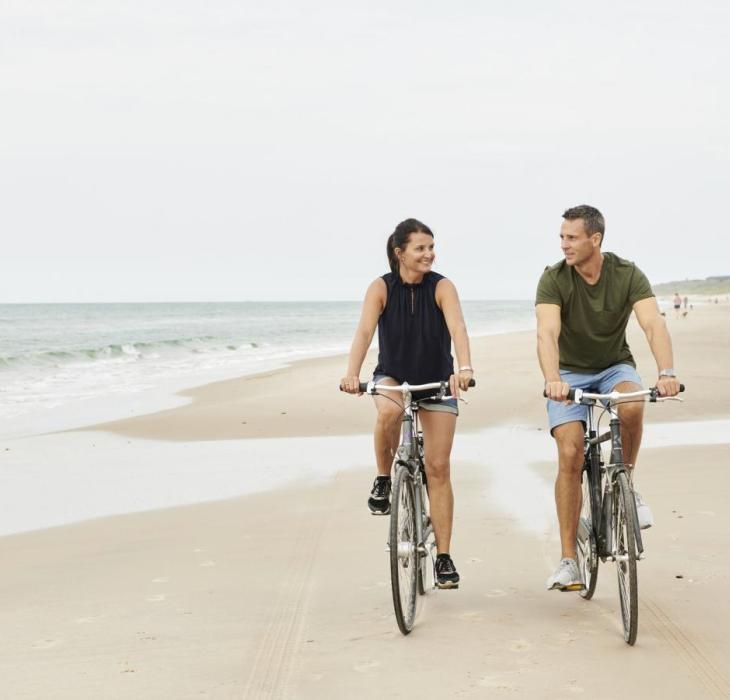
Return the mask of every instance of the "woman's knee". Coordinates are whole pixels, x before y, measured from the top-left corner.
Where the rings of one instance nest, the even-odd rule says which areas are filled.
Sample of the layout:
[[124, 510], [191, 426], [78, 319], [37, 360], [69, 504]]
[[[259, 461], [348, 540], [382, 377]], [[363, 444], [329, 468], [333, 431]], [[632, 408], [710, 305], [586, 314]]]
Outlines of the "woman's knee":
[[427, 455], [425, 463], [427, 478], [433, 481], [450, 481], [450, 461], [449, 457], [437, 457], [429, 459]]
[[379, 409], [377, 414], [376, 425], [378, 429], [389, 431], [395, 430], [396, 426], [399, 425], [402, 415], [400, 411], [387, 409]]

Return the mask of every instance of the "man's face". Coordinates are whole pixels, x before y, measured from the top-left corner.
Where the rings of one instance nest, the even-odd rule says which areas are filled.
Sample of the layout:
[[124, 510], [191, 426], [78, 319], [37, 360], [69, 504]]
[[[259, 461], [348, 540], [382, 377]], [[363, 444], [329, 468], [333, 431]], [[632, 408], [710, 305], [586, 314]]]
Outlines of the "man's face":
[[599, 248], [601, 235], [597, 233], [590, 236], [586, 232], [583, 218], [573, 220], [564, 220], [561, 226], [560, 236], [561, 242], [561, 246], [565, 259], [567, 265], [572, 266], [581, 264], [591, 258]]

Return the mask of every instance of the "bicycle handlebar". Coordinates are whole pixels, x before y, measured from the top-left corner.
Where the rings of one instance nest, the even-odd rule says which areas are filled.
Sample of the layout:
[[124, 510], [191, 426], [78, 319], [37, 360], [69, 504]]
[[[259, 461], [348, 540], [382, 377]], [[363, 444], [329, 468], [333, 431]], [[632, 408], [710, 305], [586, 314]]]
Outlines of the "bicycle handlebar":
[[[651, 388], [634, 392], [627, 392], [623, 393], [615, 391], [607, 394], [602, 394], [590, 393], [580, 389], [574, 388], [570, 388], [566, 399], [577, 403], [588, 402], [592, 402], [602, 400], [613, 401], [615, 402], [621, 399], [635, 398], [645, 396], [649, 397], [650, 402], [656, 402], [658, 399], [674, 397], [663, 397], [659, 395], [656, 386]], [[685, 384], [680, 384], [680, 393], [685, 391]], [[543, 397], [547, 398], [547, 393], [544, 389]]]
[[[440, 389], [448, 387], [448, 381], [435, 382], [417, 385], [410, 385], [406, 383], [399, 385], [390, 385], [376, 384], [369, 382], [360, 382], [358, 390], [362, 393], [368, 393], [375, 394], [377, 390], [381, 390], [398, 391], [402, 392], [405, 390], [412, 391], [427, 391], [433, 389]], [[477, 385], [475, 381], [472, 377], [469, 381], [468, 387], [473, 387]], [[342, 385], [339, 390], [343, 391]]]

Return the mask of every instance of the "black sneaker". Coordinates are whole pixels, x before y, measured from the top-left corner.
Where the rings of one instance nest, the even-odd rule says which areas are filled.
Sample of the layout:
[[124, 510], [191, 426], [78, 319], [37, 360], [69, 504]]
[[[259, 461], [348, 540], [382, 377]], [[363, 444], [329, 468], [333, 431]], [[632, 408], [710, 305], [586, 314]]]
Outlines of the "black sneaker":
[[368, 507], [372, 515], [386, 515], [390, 513], [391, 478], [388, 476], [379, 476], [375, 479], [368, 501]]
[[449, 589], [458, 588], [460, 579], [459, 575], [449, 554], [438, 554], [435, 565], [436, 584], [437, 588], [444, 589]]

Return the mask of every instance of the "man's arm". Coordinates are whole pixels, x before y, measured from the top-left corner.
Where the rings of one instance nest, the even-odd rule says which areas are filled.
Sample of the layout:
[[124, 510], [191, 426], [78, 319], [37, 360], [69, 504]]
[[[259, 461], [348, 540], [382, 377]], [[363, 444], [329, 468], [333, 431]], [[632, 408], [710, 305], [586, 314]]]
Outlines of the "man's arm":
[[[674, 368], [672, 346], [665, 320], [661, 315], [655, 297], [649, 297], [636, 302], [633, 307], [638, 322], [645, 334], [651, 350], [657, 364], [658, 373], [665, 370]], [[656, 385], [661, 396], [673, 396], [679, 393], [679, 381], [676, 377], [659, 376]]]
[[565, 401], [570, 387], [567, 383], [562, 382], [559, 371], [559, 348], [558, 341], [561, 329], [560, 305], [555, 304], [539, 303], [535, 306], [537, 321], [537, 352], [540, 366], [545, 379], [545, 388], [548, 398], [557, 401]]

